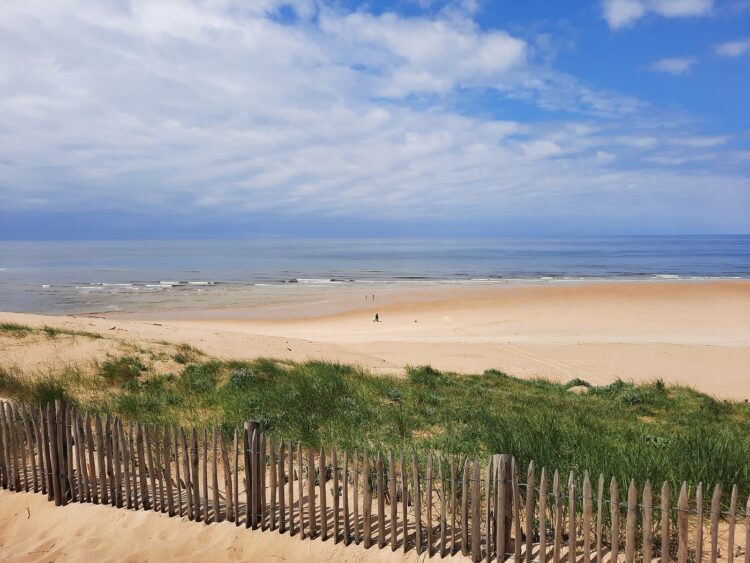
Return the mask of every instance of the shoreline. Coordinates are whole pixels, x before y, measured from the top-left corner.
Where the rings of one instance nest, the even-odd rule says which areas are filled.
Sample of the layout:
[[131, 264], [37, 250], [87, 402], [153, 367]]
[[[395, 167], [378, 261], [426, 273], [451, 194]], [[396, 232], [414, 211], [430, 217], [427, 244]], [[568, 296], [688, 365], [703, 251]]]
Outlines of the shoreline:
[[[750, 280], [686, 282], [669, 280], [652, 283], [610, 283], [548, 284], [474, 288], [458, 286], [376, 293], [375, 306], [359, 292], [300, 293], [259, 306], [237, 303], [228, 307], [71, 316], [45, 316], [1, 313], [0, 320], [40, 325], [47, 324], [94, 330], [136, 343], [163, 340], [189, 343], [216, 357], [246, 359], [265, 356], [300, 361], [319, 359], [359, 365], [375, 373], [402, 374], [407, 365], [431, 365], [437, 369], [462, 373], [480, 373], [486, 369], [500, 369], [513, 376], [566, 382], [578, 377], [598, 386], [620, 379], [642, 382], [658, 379], [693, 387], [716, 396], [743, 400], [750, 398]], [[59, 361], [73, 351], [39, 349], [33, 352], [38, 358]], [[30, 358], [11, 343], [0, 349], [2, 359]], [[374, 312], [379, 312], [381, 323], [373, 322]]]

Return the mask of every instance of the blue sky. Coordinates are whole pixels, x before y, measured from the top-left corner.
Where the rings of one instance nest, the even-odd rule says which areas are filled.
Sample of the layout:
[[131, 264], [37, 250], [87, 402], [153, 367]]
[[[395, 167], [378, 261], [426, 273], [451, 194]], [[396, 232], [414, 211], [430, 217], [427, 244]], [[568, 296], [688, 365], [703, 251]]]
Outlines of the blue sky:
[[401, 0], [374, 2], [303, 0], [103, 1], [99, 2], [27, 0], [0, 4], [0, 239], [224, 237], [266, 235], [315, 236], [429, 236], [750, 233], [750, 0], [626, 0], [564, 1]]

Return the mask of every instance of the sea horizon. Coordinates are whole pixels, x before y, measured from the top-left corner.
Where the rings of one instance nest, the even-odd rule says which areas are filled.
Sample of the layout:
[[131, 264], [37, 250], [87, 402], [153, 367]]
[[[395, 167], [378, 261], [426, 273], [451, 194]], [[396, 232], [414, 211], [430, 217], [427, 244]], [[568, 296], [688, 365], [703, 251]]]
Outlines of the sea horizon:
[[628, 280], [750, 279], [750, 235], [625, 235], [597, 237], [415, 239], [284, 239], [276, 238], [223, 240], [0, 241], [0, 310], [18, 312], [69, 313], [138, 309], [142, 301], [151, 307], [193, 294], [278, 286], [295, 287], [353, 284], [465, 283], [470, 284]]

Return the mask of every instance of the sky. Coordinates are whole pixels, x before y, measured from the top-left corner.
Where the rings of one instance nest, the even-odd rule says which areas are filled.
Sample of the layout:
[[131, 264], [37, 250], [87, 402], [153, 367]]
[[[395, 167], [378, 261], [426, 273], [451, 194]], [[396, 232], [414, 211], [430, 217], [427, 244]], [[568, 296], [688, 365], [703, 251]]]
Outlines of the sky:
[[97, 0], [13, 0], [0, 3], [0, 239], [213, 238], [256, 236], [562, 236], [566, 235], [750, 233], [750, 0], [385, 0], [368, 2], [315, 0]]

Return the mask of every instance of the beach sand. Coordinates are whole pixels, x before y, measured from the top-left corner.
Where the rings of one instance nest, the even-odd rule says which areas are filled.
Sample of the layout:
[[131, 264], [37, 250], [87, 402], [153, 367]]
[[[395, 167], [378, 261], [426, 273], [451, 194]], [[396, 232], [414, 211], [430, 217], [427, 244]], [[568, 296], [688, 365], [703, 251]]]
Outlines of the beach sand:
[[[108, 314], [108, 318], [64, 317], [0, 313], [0, 321], [61, 327], [98, 332], [107, 338], [100, 340], [78, 338], [73, 342], [41, 338], [30, 339], [0, 338], [0, 360], [24, 367], [35, 367], [81, 361], [119, 351], [125, 343], [186, 342], [218, 358], [251, 358], [263, 356], [294, 360], [323, 359], [358, 364], [377, 373], [402, 374], [406, 366], [429, 364], [438, 369], [474, 374], [493, 367], [519, 377], [542, 377], [565, 382], [576, 377], [601, 385], [619, 378], [640, 382], [661, 378], [666, 382], [688, 385], [716, 396], [741, 400], [750, 399], [750, 281], [550, 284], [484, 287], [419, 287], [382, 296], [354, 301], [351, 292], [343, 292], [339, 302], [332, 292], [327, 303], [316, 303], [315, 314], [303, 305], [280, 302], [275, 307], [194, 309]], [[377, 311], [381, 322], [372, 322]]]
[[[71, 504], [65, 507], [57, 507], [40, 494], [0, 491], [0, 559], [16, 561], [100, 561], [158, 561], [173, 560], [202, 562], [206, 561], [303, 562], [318, 561], [365, 562], [369, 561], [400, 562], [424, 560], [414, 549], [404, 554], [401, 549], [393, 553], [389, 547], [381, 550], [376, 547], [366, 550], [360, 545], [335, 544], [331, 541], [305, 540], [267, 531], [249, 530], [229, 522], [208, 525], [149, 511], [130, 511], [92, 504]], [[446, 561], [470, 561], [458, 553], [455, 557], [446, 557]]]
[[[318, 302], [314, 308], [281, 302], [275, 307], [191, 309], [109, 315], [109, 318], [71, 317], [0, 313], [0, 321], [87, 331], [102, 335], [98, 340], [79, 335], [50, 337], [41, 332], [21, 338], [0, 332], [0, 364], [16, 365], [31, 373], [131, 352], [134, 348], [158, 351], [177, 343], [188, 343], [218, 358], [273, 357], [294, 360], [323, 359], [358, 364], [376, 372], [402, 374], [406, 365], [430, 364], [440, 369], [469, 373], [496, 367], [519, 377], [545, 377], [565, 382], [577, 376], [599, 385], [621, 378], [640, 382], [661, 377], [667, 382], [689, 385], [716, 396], [741, 400], [750, 399], [750, 281], [714, 282], [602, 283], [486, 287], [418, 288], [376, 297], [376, 305], [345, 292], [340, 301], [330, 292], [332, 303]], [[214, 558], [262, 561], [382, 561], [417, 560], [417, 554], [372, 550], [248, 531], [228, 524], [206, 527], [157, 514], [83, 505], [55, 508], [42, 495], [0, 492], [0, 547], [2, 557], [20, 561], [75, 560], [206, 560]], [[167, 371], [181, 366], [164, 364], [155, 367]], [[372, 322], [377, 311], [382, 322]]]

